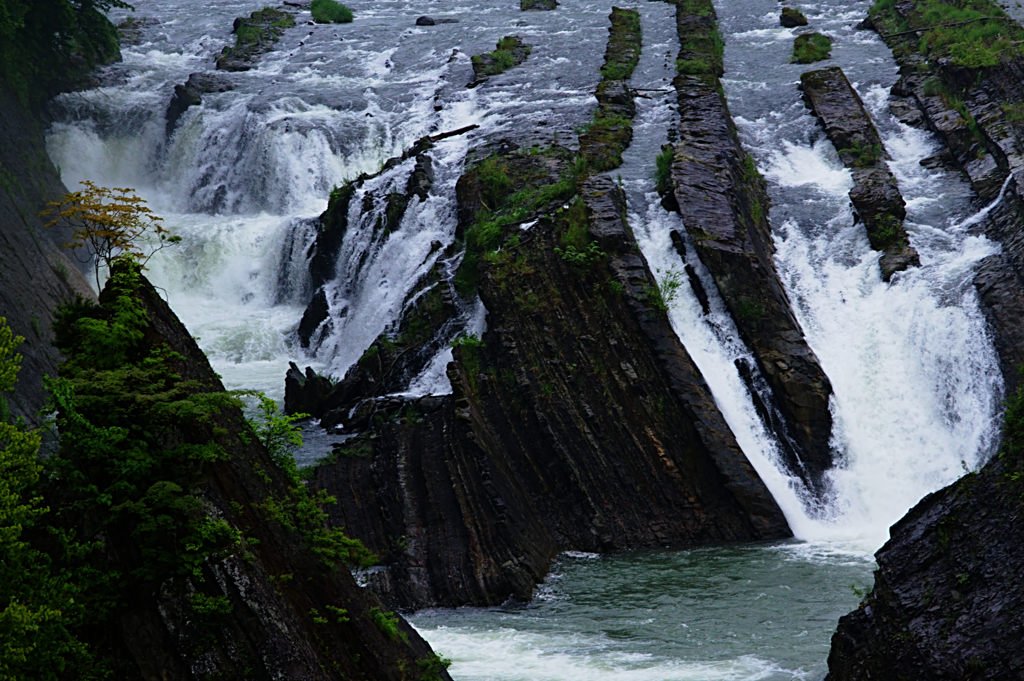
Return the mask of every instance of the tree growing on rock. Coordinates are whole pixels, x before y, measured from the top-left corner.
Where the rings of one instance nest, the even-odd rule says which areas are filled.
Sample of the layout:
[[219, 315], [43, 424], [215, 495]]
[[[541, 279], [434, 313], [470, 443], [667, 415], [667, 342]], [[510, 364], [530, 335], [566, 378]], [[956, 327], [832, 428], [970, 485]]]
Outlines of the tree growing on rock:
[[66, 225], [74, 229], [72, 241], [62, 247], [67, 248], [83, 248], [94, 263], [97, 289], [101, 288], [100, 267], [105, 266], [109, 272], [114, 258], [125, 255], [131, 256], [143, 269], [150, 258], [165, 247], [180, 242], [181, 237], [173, 235], [161, 224], [163, 220], [147, 208], [145, 200], [137, 196], [134, 189], [97, 187], [92, 181], [80, 182], [86, 189], [66, 194], [59, 200], [48, 204], [49, 208], [40, 215], [56, 217], [45, 226]]

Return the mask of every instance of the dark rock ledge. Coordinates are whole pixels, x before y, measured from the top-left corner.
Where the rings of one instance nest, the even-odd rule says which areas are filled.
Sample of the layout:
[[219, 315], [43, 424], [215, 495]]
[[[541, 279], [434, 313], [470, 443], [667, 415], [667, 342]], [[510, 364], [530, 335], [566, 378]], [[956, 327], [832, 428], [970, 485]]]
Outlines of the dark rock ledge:
[[746, 344], [751, 348], [790, 429], [778, 439], [795, 443], [796, 451], [789, 462], [790, 468], [814, 489], [820, 489], [822, 473], [833, 465], [829, 441], [833, 424], [828, 406], [832, 387], [798, 325], [772, 260], [773, 244], [767, 218], [769, 203], [764, 181], [742, 148], [719, 81], [722, 70], [721, 40], [716, 40], [717, 20], [711, 0], [698, 0], [677, 6], [677, 25], [681, 46], [677, 67], [681, 72], [674, 80], [680, 115], [678, 143], [674, 146], [669, 190], [665, 196], [666, 206], [678, 211], [701, 259], [714, 278], [715, 283]]
[[235, 35], [235, 45], [224, 47], [216, 62], [216, 69], [235, 72], [252, 70], [260, 56], [270, 51], [283, 34], [286, 29], [296, 26], [294, 17], [290, 12], [270, 7], [265, 7], [260, 10], [252, 12], [249, 16], [236, 18], [231, 32]]
[[531, 46], [523, 42], [519, 36], [506, 36], [499, 40], [493, 52], [479, 55], [475, 55], [471, 58], [474, 74], [474, 78], [466, 87], [473, 88], [489, 80], [490, 76], [496, 75], [523, 63], [531, 52]]
[[864, 224], [872, 247], [883, 252], [880, 262], [883, 280], [889, 281], [894, 273], [912, 266], [920, 266], [919, 256], [909, 242], [903, 223], [906, 216], [905, 204], [893, 176], [885, 162], [888, 157], [878, 133], [860, 98], [839, 67], [802, 73], [800, 87], [807, 105], [822, 123], [840, 158], [853, 175], [854, 186], [849, 194], [858, 218]]

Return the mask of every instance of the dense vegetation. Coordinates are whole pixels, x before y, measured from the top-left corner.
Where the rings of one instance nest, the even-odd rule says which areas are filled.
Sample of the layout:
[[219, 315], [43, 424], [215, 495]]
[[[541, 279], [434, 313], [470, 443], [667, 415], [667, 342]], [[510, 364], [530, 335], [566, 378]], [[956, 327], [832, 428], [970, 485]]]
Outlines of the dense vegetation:
[[25, 102], [41, 102], [60, 88], [71, 86], [82, 79], [94, 65], [115, 59], [119, 54], [117, 30], [104, 14], [113, 7], [129, 8], [123, 0], [0, 0], [0, 79]]
[[312, 0], [310, 7], [311, 13], [315, 22], [320, 23], [348, 23], [353, 21], [353, 13], [348, 7], [339, 3], [334, 0]]
[[972, 68], [996, 66], [1000, 61], [1021, 57], [1024, 40], [1024, 29], [1011, 20], [997, 4], [988, 0], [958, 0], [954, 2], [943, 0], [923, 0], [915, 2], [913, 12], [905, 19], [895, 13], [895, 0], [878, 0], [870, 11], [884, 35], [918, 29], [920, 51], [932, 59], [948, 57], [957, 65]]
[[[0, 679], [91, 679], [120, 674], [127, 663], [117, 645], [118, 617], [130, 604], [147, 600], [159, 588], [197, 590], [189, 602], [199, 620], [229, 613], [232, 607], [227, 598], [206, 592], [208, 561], [248, 552], [247, 536], [224, 518], [209, 514], [194, 490], [211, 465], [227, 459], [233, 442], [262, 441], [289, 481], [288, 492], [269, 495], [260, 510], [267, 520], [300, 534], [308, 549], [332, 567], [340, 562], [369, 564], [374, 558], [361, 544], [326, 526], [322, 505], [334, 499], [310, 494], [300, 482], [288, 450], [298, 440], [289, 417], [278, 417], [274, 403], [262, 398], [257, 420], [236, 433], [222, 414], [241, 405], [240, 397], [207, 382], [182, 376], [188, 363], [157, 334], [139, 292], [143, 282], [138, 263], [128, 256], [117, 257], [99, 306], [80, 298], [59, 310], [54, 319], [55, 343], [65, 356], [59, 379], [47, 381], [61, 445], [42, 461], [37, 457], [40, 436], [4, 422], [0, 428], [0, 608]], [[17, 368], [16, 340], [0, 325], [0, 393], [11, 389]]]

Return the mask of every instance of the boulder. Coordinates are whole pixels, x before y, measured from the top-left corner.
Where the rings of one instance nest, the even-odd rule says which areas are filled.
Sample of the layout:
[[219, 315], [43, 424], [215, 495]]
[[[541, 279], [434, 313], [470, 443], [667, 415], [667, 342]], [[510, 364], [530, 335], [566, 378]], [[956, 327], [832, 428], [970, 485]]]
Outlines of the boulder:
[[808, 21], [805, 15], [804, 15], [797, 9], [789, 7], [782, 7], [780, 22], [783, 27], [792, 28], [808, 25]]
[[174, 85], [174, 92], [165, 114], [166, 124], [165, 129], [166, 135], [170, 137], [176, 127], [179, 120], [188, 108], [202, 103], [202, 94], [217, 92], [226, 92], [234, 89], [234, 84], [227, 78], [217, 74], [196, 72], [190, 75], [186, 83]]
[[544, 11], [549, 11], [557, 8], [559, 3], [555, 0], [520, 0], [520, 5], [521, 11], [529, 11], [533, 10]]

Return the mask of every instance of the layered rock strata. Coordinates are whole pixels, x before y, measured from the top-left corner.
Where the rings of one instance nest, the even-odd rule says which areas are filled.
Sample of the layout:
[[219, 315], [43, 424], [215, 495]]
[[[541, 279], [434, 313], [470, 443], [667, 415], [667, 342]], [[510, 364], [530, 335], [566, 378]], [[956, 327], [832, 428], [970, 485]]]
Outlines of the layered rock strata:
[[928, 30], [914, 31], [916, 27], [932, 26], [922, 16], [922, 3], [909, 0], [891, 6], [875, 5], [869, 20], [891, 49], [900, 67], [900, 78], [891, 90], [893, 111], [905, 122], [926, 127], [945, 145], [947, 151], [939, 160], [961, 170], [978, 196], [980, 205], [996, 203], [974, 229], [981, 230], [991, 239], [1002, 244], [1002, 252], [980, 261], [974, 280], [1000, 357], [1002, 372], [1008, 391], [1019, 385], [1018, 368], [1024, 358], [1024, 319], [1019, 315], [1024, 305], [1024, 202], [1019, 195], [1024, 165], [1024, 115], [1024, 59], [1013, 41], [1024, 40], [1024, 30], [1009, 22], [1003, 10], [990, 2], [971, 10], [980, 16], [991, 17], [1005, 25], [1005, 39], [1012, 43], [990, 58], [991, 65], [971, 69], [955, 56], [966, 50], [985, 50], [985, 46], [973, 46], [965, 42], [940, 45], [923, 54], [920, 48], [922, 41], [933, 43]]
[[682, 47], [677, 64], [680, 74], [674, 79], [679, 111], [678, 143], [674, 146], [666, 205], [678, 211], [702, 262], [707, 267], [743, 339], [751, 349], [789, 428], [779, 437], [792, 439], [798, 455], [789, 462], [790, 468], [813, 488], [820, 488], [822, 473], [833, 465], [829, 441], [833, 424], [828, 405], [832, 387], [797, 323], [772, 259], [774, 249], [767, 217], [769, 203], [764, 181], [755, 169], [753, 161], [742, 149], [719, 80], [722, 70], [722, 44], [712, 3], [700, 0], [677, 4], [677, 26]]
[[864, 225], [872, 248], [883, 252], [879, 263], [884, 281], [889, 281], [894, 273], [921, 264], [917, 251], [910, 245], [903, 222], [906, 216], [905, 203], [900, 193], [895, 178], [884, 162], [889, 158], [878, 133], [860, 98], [839, 67], [802, 73], [800, 86], [806, 103], [822, 124], [828, 137], [837, 150], [841, 160], [853, 175], [854, 185], [849, 194], [858, 218]]
[[598, 106], [585, 132], [579, 136], [580, 151], [591, 171], [607, 171], [620, 166], [622, 162], [621, 153], [632, 141], [631, 121], [637, 111], [631, 91], [626, 84], [637, 64], [641, 50], [640, 16], [636, 10], [627, 10], [614, 7], [609, 17], [611, 22], [601, 80], [595, 93], [598, 102]]
[[[339, 448], [333, 462], [316, 469], [316, 485], [340, 497], [334, 521], [386, 557], [387, 570], [370, 575], [371, 582], [393, 605], [410, 608], [432, 605], [498, 605], [510, 597], [526, 600], [559, 550], [595, 551], [785, 537], [790, 531], [774, 500], [739, 448], [705, 384], [657, 303], [657, 286], [622, 217], [625, 197], [610, 178], [590, 177], [569, 209], [542, 213], [525, 233], [514, 227], [499, 250], [479, 261], [478, 291], [489, 312], [487, 332], [479, 339], [457, 343], [449, 372], [454, 394], [407, 403], [377, 401], [376, 428]], [[587, 247], [567, 245], [568, 234], [587, 241]]]

